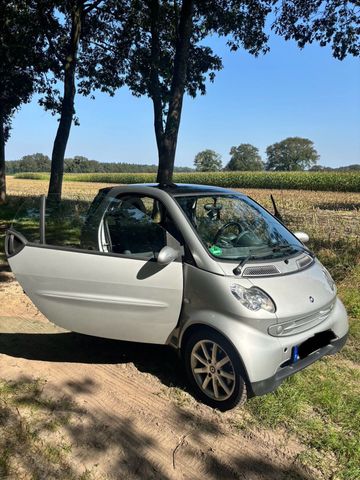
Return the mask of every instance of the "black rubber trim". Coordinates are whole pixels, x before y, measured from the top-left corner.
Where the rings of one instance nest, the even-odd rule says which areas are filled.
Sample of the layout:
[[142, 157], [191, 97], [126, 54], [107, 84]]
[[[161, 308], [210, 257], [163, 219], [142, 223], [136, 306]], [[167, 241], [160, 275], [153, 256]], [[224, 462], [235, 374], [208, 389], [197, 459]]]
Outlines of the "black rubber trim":
[[347, 334], [341, 338], [334, 340], [329, 344], [317, 350], [309, 355], [305, 358], [291, 365], [282, 368], [273, 376], [261, 381], [251, 383], [251, 387], [253, 395], [260, 396], [269, 393], [276, 389], [286, 378], [305, 368], [326, 355], [332, 355], [338, 352], [345, 345], [348, 335]]
[[[6, 258], [10, 258], [16, 255], [27, 245], [28, 245], [28, 242], [24, 236], [15, 230], [9, 229], [6, 232], [4, 247]], [[18, 248], [15, 252], [14, 247], [14, 237], [16, 237], [21, 243], [22, 244], [20, 248]]]
[[[7, 239], [5, 242], [5, 249], [6, 257], [10, 258], [18, 253], [26, 246], [35, 248], [55, 250], [56, 251], [65, 251], [74, 253], [96, 255], [118, 258], [124, 258], [132, 260], [139, 260], [147, 262], [156, 260], [154, 258], [140, 257], [135, 257], [128, 255], [124, 254], [120, 254], [108, 252], [103, 252], [96, 250], [90, 250], [82, 249], [74, 247], [58, 246], [49, 244], [42, 244], [38, 243], [28, 242], [24, 236], [14, 230], [8, 230], [6, 239], [11, 235], [17, 236], [22, 243], [23, 243], [23, 247], [19, 249], [12, 254], [8, 250]], [[182, 259], [179, 255], [179, 259], [174, 260], [174, 263], [183, 263]]]
[[46, 227], [46, 197], [47, 196], [43, 195], [40, 198], [40, 243], [45, 245], [46, 241], [45, 231]]

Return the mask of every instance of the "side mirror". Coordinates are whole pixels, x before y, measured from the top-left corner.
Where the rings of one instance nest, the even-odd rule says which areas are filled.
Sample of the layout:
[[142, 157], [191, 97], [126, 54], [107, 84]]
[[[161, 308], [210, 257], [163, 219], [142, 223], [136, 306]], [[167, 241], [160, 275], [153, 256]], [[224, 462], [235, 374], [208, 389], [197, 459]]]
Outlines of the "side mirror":
[[295, 237], [301, 242], [303, 243], [307, 243], [309, 240], [309, 235], [307, 233], [303, 232], [294, 232]]
[[169, 246], [164, 246], [160, 251], [157, 258], [157, 262], [162, 265], [166, 265], [169, 264], [175, 260], [179, 257], [180, 253], [179, 251]]

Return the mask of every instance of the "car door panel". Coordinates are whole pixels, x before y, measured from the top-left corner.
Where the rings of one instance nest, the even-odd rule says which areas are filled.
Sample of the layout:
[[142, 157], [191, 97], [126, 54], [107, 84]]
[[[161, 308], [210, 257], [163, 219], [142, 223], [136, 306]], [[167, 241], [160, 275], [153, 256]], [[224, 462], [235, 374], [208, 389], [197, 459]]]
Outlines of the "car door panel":
[[[183, 292], [183, 279], [182, 262], [176, 261], [164, 266], [157, 264], [155, 260], [148, 260], [112, 255], [26, 245], [19, 253], [9, 259], [9, 263], [19, 282], [27, 294], [42, 313], [52, 322], [66, 329], [86, 334], [116, 339], [152, 343], [165, 343], [168, 337], [177, 324], [181, 308]], [[151, 273], [143, 275], [144, 270]], [[151, 262], [151, 269], [147, 268]]]

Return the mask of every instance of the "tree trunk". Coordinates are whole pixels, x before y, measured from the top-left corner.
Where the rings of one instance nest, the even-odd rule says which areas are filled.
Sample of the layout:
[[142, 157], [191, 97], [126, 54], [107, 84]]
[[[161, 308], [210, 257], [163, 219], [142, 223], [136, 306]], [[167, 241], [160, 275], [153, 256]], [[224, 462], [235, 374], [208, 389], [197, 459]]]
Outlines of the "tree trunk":
[[159, 72], [160, 54], [159, 33], [158, 28], [159, 4], [159, 0], [150, 0], [149, 4], [150, 8], [151, 24], [151, 75], [150, 94], [153, 102], [154, 116], [154, 127], [158, 151], [159, 153], [162, 149], [164, 129], [163, 120], [163, 108], [160, 90]]
[[171, 87], [169, 107], [166, 122], [165, 131], [162, 136], [159, 149], [159, 144], [158, 142], [159, 164], [157, 177], [157, 181], [162, 185], [172, 184], [176, 149], [185, 87], [187, 71], [187, 65], [191, 35], [193, 26], [193, 10], [194, 0], [183, 0], [180, 16], [178, 35], [174, 64], [173, 78]]
[[76, 91], [75, 80], [77, 56], [81, 34], [83, 15], [83, 1], [81, 0], [75, 4], [71, 13], [72, 23], [69, 48], [64, 67], [64, 94], [61, 109], [61, 114], [58, 128], [53, 147], [51, 163], [51, 173], [48, 194], [49, 198], [60, 201], [61, 197], [64, 167], [64, 159], [66, 148], [68, 141], [74, 113], [74, 102]]
[[5, 120], [3, 111], [0, 108], [0, 204], [5, 203], [6, 199], [6, 182], [5, 161]]

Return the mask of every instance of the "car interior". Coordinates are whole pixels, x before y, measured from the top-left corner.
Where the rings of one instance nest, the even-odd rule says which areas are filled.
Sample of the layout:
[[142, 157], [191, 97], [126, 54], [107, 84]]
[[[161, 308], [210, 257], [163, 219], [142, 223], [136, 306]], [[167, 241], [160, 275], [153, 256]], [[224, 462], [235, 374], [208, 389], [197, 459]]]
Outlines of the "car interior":
[[136, 195], [137, 196], [127, 196], [117, 197], [110, 205], [104, 217], [104, 228], [108, 251], [126, 255], [134, 255], [139, 257], [154, 258], [167, 243], [166, 238], [167, 232], [180, 242], [180, 234], [176, 226], [169, 216], [161, 203], [154, 198]]

